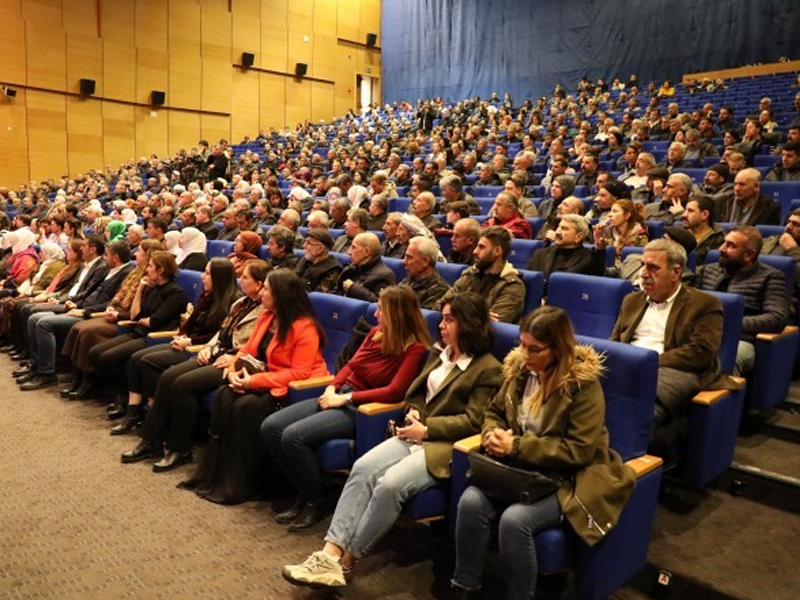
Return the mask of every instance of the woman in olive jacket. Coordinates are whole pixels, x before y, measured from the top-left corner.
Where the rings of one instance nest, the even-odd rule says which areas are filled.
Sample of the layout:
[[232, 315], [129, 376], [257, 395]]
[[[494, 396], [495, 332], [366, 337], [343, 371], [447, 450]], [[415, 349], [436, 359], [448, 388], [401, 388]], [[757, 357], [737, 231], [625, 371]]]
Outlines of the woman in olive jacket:
[[489, 543], [492, 523], [499, 520], [501, 562], [506, 570], [507, 599], [533, 599], [536, 586], [537, 564], [533, 536], [537, 531], [557, 524], [563, 515], [578, 535], [589, 545], [597, 543], [614, 527], [634, 485], [634, 474], [609, 447], [604, 398], [599, 378], [602, 373], [602, 358], [590, 347], [577, 345], [569, 318], [562, 309], [545, 305], [525, 317], [520, 325], [520, 347], [509, 354], [504, 362], [505, 383], [486, 410], [482, 430], [482, 445], [485, 453], [514, 467], [541, 471], [555, 477], [560, 486], [556, 492], [532, 504], [513, 503], [492, 498], [477, 486], [468, 487], [460, 499], [456, 527], [456, 567], [452, 583], [459, 591], [468, 592], [480, 589], [484, 559]]

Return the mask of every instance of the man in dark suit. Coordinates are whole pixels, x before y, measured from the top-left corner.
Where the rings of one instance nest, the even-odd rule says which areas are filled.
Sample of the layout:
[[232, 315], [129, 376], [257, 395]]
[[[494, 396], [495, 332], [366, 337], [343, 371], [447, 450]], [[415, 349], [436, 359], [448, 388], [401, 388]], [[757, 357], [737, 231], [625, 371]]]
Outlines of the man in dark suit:
[[[599, 270], [591, 250], [583, 246], [584, 241], [589, 234], [589, 226], [587, 220], [581, 215], [567, 214], [562, 216], [555, 233], [555, 240], [552, 245], [535, 250], [527, 266], [528, 270], [541, 271], [547, 280], [552, 272], [566, 272], [602, 276], [605, 263], [601, 262]], [[603, 262], [606, 254], [603, 253]]]
[[103, 257], [108, 268], [103, 280], [89, 295], [84, 298], [65, 314], [55, 314], [44, 312], [33, 314], [28, 320], [29, 360], [27, 373], [20, 375], [17, 381], [21, 385], [20, 389], [24, 391], [40, 389], [56, 384], [55, 365], [58, 336], [66, 336], [72, 326], [85, 318], [91, 317], [92, 313], [104, 311], [124, 280], [134, 267], [130, 263], [130, 250], [126, 242], [116, 241], [107, 246]]
[[650, 242], [644, 249], [641, 274], [642, 291], [632, 293], [625, 297], [611, 339], [659, 352], [659, 369], [653, 431], [650, 451], [666, 459], [674, 456], [685, 432], [686, 416], [689, 401], [695, 394], [713, 383], [720, 375], [720, 367], [717, 355], [722, 339], [723, 325], [722, 305], [718, 298], [681, 284], [682, 275], [686, 265], [686, 254], [683, 247], [671, 241], [661, 239]]
[[737, 173], [734, 180], [734, 197], [727, 199], [724, 208], [722, 221], [754, 226], [760, 224], [778, 225], [780, 221], [781, 208], [777, 202], [760, 193], [761, 173], [753, 168], [746, 168]]

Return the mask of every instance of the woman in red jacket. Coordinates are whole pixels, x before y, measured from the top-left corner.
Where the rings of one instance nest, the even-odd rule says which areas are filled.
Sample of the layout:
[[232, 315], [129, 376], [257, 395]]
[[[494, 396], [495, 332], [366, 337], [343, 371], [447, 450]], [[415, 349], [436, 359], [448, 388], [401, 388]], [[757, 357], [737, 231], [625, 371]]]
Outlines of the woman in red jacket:
[[[278, 269], [269, 273], [261, 293], [264, 310], [248, 343], [237, 353], [234, 365], [227, 373], [228, 384], [218, 389], [214, 403], [209, 431], [210, 441], [206, 452], [194, 475], [179, 487], [194, 490], [199, 496], [216, 503], [237, 504], [256, 498], [264, 492], [266, 484], [266, 453], [259, 434], [259, 426], [267, 416], [282, 407], [290, 382], [329, 374], [320, 350], [325, 342], [325, 335], [315, 316], [302, 280], [290, 269]], [[159, 455], [159, 448], [147, 448], [153, 456]]]
[[261, 426], [262, 436], [270, 454], [296, 488], [298, 497], [293, 507], [275, 516], [277, 523], [288, 524], [291, 531], [307, 529], [321, 520], [328, 512], [322, 493], [315, 453], [316, 447], [330, 439], [355, 437], [357, 405], [369, 402], [397, 403], [402, 401], [409, 386], [420, 372], [429, 342], [429, 333], [415, 292], [406, 286], [390, 286], [381, 291], [376, 316], [379, 325], [372, 328], [358, 350], [320, 397], [297, 403], [268, 417]]

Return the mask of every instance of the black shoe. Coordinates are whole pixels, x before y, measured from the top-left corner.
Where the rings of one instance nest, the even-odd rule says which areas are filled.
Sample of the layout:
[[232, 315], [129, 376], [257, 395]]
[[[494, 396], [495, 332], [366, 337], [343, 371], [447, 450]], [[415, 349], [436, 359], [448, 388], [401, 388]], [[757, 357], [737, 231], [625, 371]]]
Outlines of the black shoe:
[[9, 358], [14, 361], [23, 361], [28, 359], [29, 358], [26, 352], [20, 351], [18, 352], [10, 353]]
[[22, 385], [27, 383], [36, 378], [38, 374], [34, 369], [28, 372], [17, 377], [15, 380], [16, 384]]
[[302, 497], [298, 497], [290, 508], [277, 514], [273, 517], [274, 521], [280, 524], [288, 524], [295, 520], [301, 513], [306, 504], [306, 500]]
[[20, 386], [20, 390], [25, 391], [32, 391], [50, 387], [58, 383], [58, 379], [55, 374], [39, 375], [37, 374], [35, 377], [28, 380]]
[[164, 458], [153, 465], [153, 472], [166, 472], [179, 467], [192, 461], [193, 457], [191, 451], [181, 452], [177, 452], [167, 451], [167, 452]]
[[141, 461], [150, 458], [159, 458], [163, 456], [163, 451], [160, 447], [152, 446], [146, 440], [141, 440], [137, 446], [133, 450], [126, 452], [121, 455], [121, 463], [132, 463]]
[[1, 347], [0, 348], [0, 353], [9, 353], [16, 352], [17, 348], [12, 342]]
[[110, 420], [115, 420], [125, 416], [127, 413], [127, 406], [119, 403], [112, 404], [110, 410], [107, 409], [107, 418]]
[[301, 531], [312, 527], [325, 518], [328, 513], [327, 503], [323, 500], [318, 500], [307, 502], [299, 516], [288, 526], [289, 531]]
[[18, 378], [28, 374], [35, 371], [30, 365], [25, 365], [18, 369], [12, 371], [12, 375], [14, 378]]
[[139, 427], [144, 420], [145, 416], [144, 410], [142, 405], [131, 405], [127, 408], [125, 419], [110, 429], [110, 435], [123, 435], [128, 433]]

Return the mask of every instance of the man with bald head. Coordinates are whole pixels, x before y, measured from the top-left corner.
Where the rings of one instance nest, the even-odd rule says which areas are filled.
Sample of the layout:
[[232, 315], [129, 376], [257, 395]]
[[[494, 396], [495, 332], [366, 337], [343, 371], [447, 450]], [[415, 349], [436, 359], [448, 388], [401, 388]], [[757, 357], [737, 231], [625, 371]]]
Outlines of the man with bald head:
[[737, 173], [734, 180], [734, 197], [726, 202], [722, 212], [724, 222], [735, 222], [741, 225], [749, 225], [754, 226], [760, 224], [778, 225], [780, 221], [781, 206], [775, 201], [763, 195], [760, 191], [761, 175], [759, 171], [753, 168], [746, 168]]

